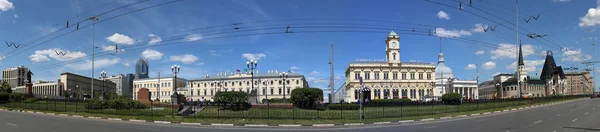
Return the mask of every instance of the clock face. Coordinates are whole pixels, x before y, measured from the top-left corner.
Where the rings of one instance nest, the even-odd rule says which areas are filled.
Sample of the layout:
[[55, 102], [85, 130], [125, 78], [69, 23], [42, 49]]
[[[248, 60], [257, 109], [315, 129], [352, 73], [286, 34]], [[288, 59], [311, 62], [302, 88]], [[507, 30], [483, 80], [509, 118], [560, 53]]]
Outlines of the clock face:
[[397, 47], [397, 43], [396, 42], [392, 42], [391, 48], [392, 47]]

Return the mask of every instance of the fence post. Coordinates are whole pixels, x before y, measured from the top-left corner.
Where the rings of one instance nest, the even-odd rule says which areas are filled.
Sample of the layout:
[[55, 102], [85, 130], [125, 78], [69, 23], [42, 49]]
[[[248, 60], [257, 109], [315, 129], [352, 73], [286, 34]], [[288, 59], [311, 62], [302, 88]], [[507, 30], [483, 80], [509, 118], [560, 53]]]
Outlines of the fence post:
[[417, 116], [419, 116], [419, 103], [417, 102], [416, 101], [417, 105], [417, 111], [416, 109], [417, 113]]
[[403, 106], [404, 102], [401, 102], [401, 111], [400, 112], [402, 118], [403, 116]]
[[385, 117], [385, 104], [382, 104], [382, 115], [384, 119]]
[[103, 113], [104, 106], [103, 108], [104, 101], [100, 100], [101, 104], [101, 108], [100, 109], [101, 113]]
[[431, 102], [431, 113], [433, 116], [434, 112], [434, 103], [436, 102], [432, 101]]
[[340, 103], [342, 109], [340, 109], [340, 119], [343, 119], [343, 107], [344, 109], [343, 104], [344, 103]]
[[172, 100], [171, 103], [171, 108], [170, 106], [171, 110], [171, 114], [173, 118], [174, 117], [174, 113], [173, 108], [174, 104]]
[[480, 99], [476, 100], [476, 110], [478, 110], [478, 106], [479, 100]]
[[75, 112], [78, 112], [78, 100], [74, 101], [76, 102]]
[[151, 117], [153, 118], [153, 102], [155, 102], [151, 100], [150, 103], [151, 101], [151, 105], [150, 109], [151, 113]]
[[219, 119], [220, 115], [220, 103], [217, 103], [217, 107], [218, 105], [217, 110], [217, 116]]
[[[295, 107], [293, 105], [292, 114], [292, 118], [294, 121], [295, 117]], [[269, 105], [270, 102], [266, 103]]]
[[67, 112], [67, 108], [66, 107], [67, 103], [68, 102], [63, 100], [64, 104], [64, 109], [65, 111], [63, 112]]
[[46, 107], [46, 111], [48, 111], [48, 100], [49, 99], [45, 98]]
[[443, 104], [445, 108], [445, 112], [447, 115], [447, 106], [446, 102], [443, 102]]
[[467, 111], [471, 110], [470, 109], [470, 105], [471, 101], [469, 99], [467, 102]]
[[[270, 111], [269, 113], [270, 109], [270, 100], [267, 104], [267, 118], [270, 118]], [[294, 117], [293, 118], [294, 120]]]

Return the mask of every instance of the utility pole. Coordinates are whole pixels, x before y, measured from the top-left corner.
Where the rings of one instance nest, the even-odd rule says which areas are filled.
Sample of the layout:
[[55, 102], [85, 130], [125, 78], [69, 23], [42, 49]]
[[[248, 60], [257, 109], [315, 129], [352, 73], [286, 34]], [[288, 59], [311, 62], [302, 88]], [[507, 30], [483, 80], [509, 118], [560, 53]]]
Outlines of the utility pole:
[[[592, 71], [592, 75], [593, 85], [592, 94], [595, 94], [596, 85], [594, 84], [596, 84], [595, 81], [596, 83], [595, 78], [595, 71], [596, 73], [595, 68], [595, 63], [592, 63], [592, 68], [593, 66]], [[596, 59], [594, 58], [595, 56], [595, 48], [596, 44], [594, 42], [592, 45], [593, 51], [592, 60]]]
[[91, 86], [91, 98], [94, 98], [94, 65], [95, 57], [94, 59], [95, 55], [95, 48], [96, 48], [94, 43], [95, 41], [94, 42], [95, 30], [95, 23], [97, 22], [94, 22], [99, 20], [98, 17], [94, 16], [92, 16], [87, 20], [92, 20], [93, 22], [92, 27], [93, 25], [92, 31], [93, 29], [92, 34], [92, 69]]
[[157, 92], [158, 90], [157, 96], [157, 100], [161, 101], [160, 100], [160, 98], [159, 100], [160, 96], [160, 88], [162, 85], [160, 82], [160, 78], [161, 80], [160, 76], [160, 72], [158, 72], [158, 83], [160, 86], [159, 85]]
[[[518, 4], [518, 0], [516, 0], [516, 41], [514, 42], [519, 42], [520, 44], [519, 38], [518, 25], [519, 21], [518, 10], [519, 8]], [[521, 84], [521, 80], [520, 73], [517, 73], [517, 87], [519, 88], [518, 95], [519, 93], [519, 98], [522, 98]], [[517, 43], [516, 46], [517, 51], [516, 49], [517, 53], [516, 51], [517, 60], [518, 62], [519, 56], [518, 58], [519, 54], [519, 47]], [[519, 72], [518, 69], [519, 69], [519, 65], [517, 65], [517, 72]]]
[[[479, 79], [478, 81], [479, 77], [479, 72], [478, 71], [479, 67], [478, 69], [478, 64], [475, 64], [476, 68], [476, 82], [477, 86], [475, 90], [476, 90], [480, 89], [478, 88], [479, 84]], [[473, 91], [470, 93], [472, 94], [475, 92]], [[471, 95], [472, 97], [473, 99], [473, 95]]]
[[329, 103], [333, 103], [335, 101], [334, 99], [335, 95], [334, 91], [335, 93], [334, 78], [334, 44], [332, 43], [330, 44], [331, 48], [331, 58], [329, 63], [330, 65], [330, 84], [331, 92], [330, 96]]

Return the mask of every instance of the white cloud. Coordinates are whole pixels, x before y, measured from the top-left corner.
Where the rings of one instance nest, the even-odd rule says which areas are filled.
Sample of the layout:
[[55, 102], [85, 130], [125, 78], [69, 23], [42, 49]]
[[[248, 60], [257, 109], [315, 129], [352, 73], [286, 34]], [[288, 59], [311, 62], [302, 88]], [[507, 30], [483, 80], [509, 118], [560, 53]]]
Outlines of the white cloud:
[[248, 53], [244, 53], [246, 54], [242, 54], [242, 58], [243, 57], [249, 60], [259, 60], [264, 57], [265, 57], [267, 56], [263, 53], [254, 54]]
[[10, 9], [14, 9], [13, 3], [7, 0], [0, 0], [0, 11], [6, 11]]
[[216, 50], [209, 50], [209, 52], [210, 52], [212, 56], [219, 56], [222, 54], [218, 54]]
[[478, 67], [474, 64], [469, 64], [464, 68], [467, 70], [472, 70], [477, 68]]
[[12, 15], [15, 17], [13, 18], [17, 18], [20, 17], [16, 14]]
[[293, 66], [288, 69], [293, 70], [297, 70], [301, 68], [294, 66]]
[[123, 62], [122, 64], [127, 67], [130, 67], [130, 63], [128, 62]]
[[313, 71], [309, 73], [309, 75], [314, 76], [319, 74], [319, 72], [315, 71]]
[[553, 0], [553, 2], [570, 2], [572, 0]]
[[342, 80], [343, 79], [342, 76], [335, 76], [335, 80]]
[[147, 43], [150, 44], [154, 44], [162, 41], [161, 37], [153, 34], [148, 34], [148, 36], [152, 39]]
[[149, 49], [147, 49], [141, 53], [142, 57], [150, 60], [158, 60], [162, 58], [163, 54], [155, 50]]
[[204, 62], [200, 62], [200, 63], [195, 64], [201, 66], [204, 65]]
[[174, 56], [170, 56], [170, 60], [173, 61], [179, 61], [185, 64], [191, 64], [197, 61], [198, 59], [199, 58], [195, 56], [190, 54], [184, 54], [186, 55]]
[[[519, 52], [515, 52], [517, 47], [515, 44], [507, 44], [501, 43], [496, 49], [491, 51], [492, 57], [491, 55], [491, 59], [508, 59], [506, 58], [516, 59], [517, 57], [517, 53]], [[523, 53], [522, 53], [524, 58], [525, 57], [531, 55], [535, 53], [535, 48], [534, 46], [529, 44], [526, 44], [522, 46]]]
[[448, 15], [447, 13], [443, 11], [439, 11], [437, 14], [438, 18], [448, 20], [450, 19], [449, 13]]
[[587, 61], [592, 59], [592, 57], [591, 55], [587, 55], [583, 54], [581, 47], [580, 49], [578, 49], [574, 50], [566, 48], [564, 48], [561, 50], [563, 53], [563, 58], [561, 58], [561, 61], [569, 61], [578, 62]]
[[[110, 51], [115, 52], [116, 48], [116, 46], [103, 46], [102, 49], [104, 51]], [[122, 49], [119, 49], [119, 52], [123, 52], [126, 50]]]
[[0, 55], [0, 62], [1, 64], [2, 60], [6, 58], [6, 57], [2, 55], [1, 57]]
[[587, 14], [583, 17], [579, 18], [580, 20], [579, 24], [577, 25], [580, 27], [592, 27], [598, 25], [600, 25], [600, 5], [599, 7], [593, 8], [588, 9], [588, 10]]
[[[524, 60], [524, 70], [528, 72], [537, 72], [537, 68], [538, 66], [542, 66], [544, 64], [545, 60], [541, 59], [543, 60]], [[517, 68], [517, 62], [515, 61], [509, 65], [506, 66], [506, 69], [513, 69], [513, 70]]]
[[[105, 59], [95, 60], [94, 64], [95, 68], [102, 68], [110, 66], [118, 63], [120, 59], [118, 58], [111, 59], [103, 58]], [[86, 61], [82, 63], [77, 63], [65, 65], [68, 67], [74, 70], [78, 71], [91, 70], [92, 61], [90, 60], [86, 60]]]
[[191, 35], [185, 36], [184, 39], [186, 41], [194, 41], [201, 40], [202, 39], [202, 35], [198, 34], [193, 34]]
[[485, 53], [485, 51], [483, 50], [478, 50], [474, 53], [477, 55], [481, 55]]
[[106, 37], [107, 40], [113, 43], [119, 44], [123, 44], [128, 45], [134, 44], [134, 40], [127, 36], [122, 34], [116, 33], [115, 32], [112, 36]]
[[[55, 49], [37, 50], [29, 57], [33, 62], [51, 61], [50, 60], [50, 58], [52, 58], [59, 61], [68, 61], [70, 60], [82, 58], [86, 56], [86, 54], [82, 52], [78, 51], [77, 52], [65, 51], [61, 49], [57, 48], [53, 48]], [[58, 55], [57, 53], [58, 51]]]
[[464, 29], [453, 29], [437, 28], [435, 29], [436, 34], [434, 35], [441, 37], [454, 37], [469, 36], [473, 34], [471, 33], [477, 33], [484, 32], [484, 28], [488, 28], [490, 26], [479, 23], [474, 25], [474, 28], [466, 30]]
[[483, 65], [482, 65], [484, 69], [489, 70], [494, 69], [496, 67], [496, 63], [492, 61], [487, 62], [483, 63]]

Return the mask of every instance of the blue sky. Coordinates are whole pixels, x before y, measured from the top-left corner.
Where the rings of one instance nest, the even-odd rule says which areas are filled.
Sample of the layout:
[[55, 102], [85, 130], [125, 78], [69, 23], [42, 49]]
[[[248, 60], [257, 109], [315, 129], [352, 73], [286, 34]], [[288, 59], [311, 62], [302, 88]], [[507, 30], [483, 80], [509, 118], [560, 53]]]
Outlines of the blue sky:
[[[311, 86], [324, 88], [328, 86], [330, 43], [335, 43], [335, 64], [336, 88], [341, 85], [347, 65], [356, 59], [385, 59], [385, 37], [393, 29], [400, 34], [401, 58], [402, 62], [417, 61], [436, 63], [440, 40], [443, 36], [442, 45], [447, 65], [452, 68], [459, 79], [476, 79], [472, 64], [480, 65], [480, 81], [489, 80], [496, 73], [514, 73], [514, 67], [510, 65], [516, 60], [514, 50], [516, 35], [513, 25], [503, 20], [515, 23], [515, 1], [473, 1], [472, 8], [464, 5], [463, 10], [457, 10], [459, 4], [451, 1], [432, 0], [455, 7], [453, 8], [419, 0], [402, 1], [388, 0], [372, 2], [353, 0], [342, 1], [334, 0], [323, 1], [319, 0], [264, 0], [260, 1], [238, 0], [211, 1], [207, 0], [185, 0], [116, 17], [111, 17], [168, 1], [150, 1], [137, 4], [99, 16], [100, 22], [95, 24], [96, 64], [96, 78], [101, 71], [107, 71], [109, 75], [134, 72], [135, 60], [142, 57], [150, 60], [150, 76], [156, 77], [158, 72], [165, 76], [171, 76], [170, 66], [175, 64], [182, 65], [180, 76], [190, 79], [220, 72], [231, 72], [245, 67], [245, 62], [250, 58], [258, 59], [260, 72], [291, 69], [306, 76]], [[90, 63], [92, 36], [92, 29], [90, 20], [80, 23], [80, 30], [74, 31], [76, 27], [65, 28], [67, 19], [72, 23], [140, 0], [106, 0], [84, 1], [77, 0], [33, 1], [0, 0], [0, 40], [20, 44], [19, 48], [0, 48], [0, 69], [24, 65], [31, 68], [35, 75], [33, 80], [56, 80], [61, 72], [71, 72], [91, 76]], [[541, 38], [531, 39], [521, 34], [527, 69], [530, 75], [539, 74], [543, 60], [542, 51], [552, 50], [557, 64], [565, 67], [592, 68], [580, 62], [592, 60], [592, 43], [598, 42], [599, 33], [595, 30], [600, 26], [600, 1], [586, 0], [533, 0], [519, 2], [520, 33], [549, 34]], [[455, 39], [484, 42], [486, 46], [463, 42]], [[414, 34], [428, 32], [436, 28], [437, 34], [431, 36]], [[526, 22], [522, 20], [539, 14], [539, 19]], [[483, 27], [495, 27], [494, 31], [483, 32]], [[206, 30], [184, 31], [203, 27], [213, 27]], [[122, 50], [116, 54], [114, 49], [115, 43]], [[68, 52], [64, 56], [55, 54], [58, 51]], [[292, 33], [284, 33], [288, 24]], [[488, 12], [505, 20], [499, 19], [482, 11]], [[468, 12], [485, 17], [491, 20], [478, 17]], [[49, 36], [35, 42], [31, 42], [44, 36]], [[343, 25], [347, 28], [331, 28]]]

